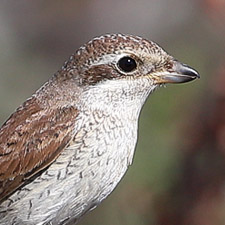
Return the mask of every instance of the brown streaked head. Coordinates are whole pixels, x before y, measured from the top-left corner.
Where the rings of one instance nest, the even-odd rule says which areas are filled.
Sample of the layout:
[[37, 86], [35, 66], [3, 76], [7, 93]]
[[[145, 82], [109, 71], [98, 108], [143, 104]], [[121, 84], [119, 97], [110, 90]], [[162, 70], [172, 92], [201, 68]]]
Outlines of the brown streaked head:
[[136, 36], [119, 34], [109, 34], [95, 38], [80, 48], [78, 50], [65, 65], [62, 69], [73, 75], [73, 71], [80, 75], [75, 78], [78, 82], [79, 86], [86, 85], [94, 85], [105, 80], [112, 79], [134, 78], [133, 79], [144, 77], [148, 77], [156, 85], [164, 83], [181, 83], [190, 81], [200, 77], [199, 75], [195, 70], [188, 66], [179, 62], [167, 53], [159, 46], [153, 42]]

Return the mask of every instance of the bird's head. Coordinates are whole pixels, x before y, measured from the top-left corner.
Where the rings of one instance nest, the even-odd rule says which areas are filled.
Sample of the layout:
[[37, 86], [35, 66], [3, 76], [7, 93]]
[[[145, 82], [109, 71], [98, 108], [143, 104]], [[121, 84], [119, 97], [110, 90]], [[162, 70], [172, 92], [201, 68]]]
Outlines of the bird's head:
[[134, 99], [134, 96], [140, 96], [145, 100], [149, 93], [162, 84], [171, 83], [181, 83], [193, 80], [199, 77], [198, 73], [193, 69], [181, 63], [176, 60], [155, 43], [136, 36], [117, 34], [112, 34], [95, 38], [79, 49], [70, 59], [65, 65], [64, 70], [66, 70], [70, 73], [73, 73], [75, 67], [76, 74], [74, 77], [78, 85], [87, 89], [88, 90], [94, 90], [89, 96], [95, 93], [92, 98], [92, 103], [97, 94], [100, 93], [99, 98], [105, 98], [110, 95], [111, 96], [117, 96], [121, 99], [125, 98], [130, 99]]

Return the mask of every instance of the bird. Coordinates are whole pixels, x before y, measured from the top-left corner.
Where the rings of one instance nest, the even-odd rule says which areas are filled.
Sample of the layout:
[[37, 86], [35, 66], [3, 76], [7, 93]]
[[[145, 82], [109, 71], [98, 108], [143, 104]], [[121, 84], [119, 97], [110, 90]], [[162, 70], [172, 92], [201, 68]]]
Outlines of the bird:
[[169, 83], [182, 83], [192, 81], [200, 77], [197, 71], [171, 56], [156, 43], [138, 36], [121, 34], [107, 34], [95, 38], [85, 44], [77, 50], [51, 78], [20, 106], [16, 110], [2, 126], [0, 130], [0, 224], [19, 225], [75, 224], [88, 212], [97, 207], [116, 187], [132, 163], [138, 134], [138, 121], [141, 110], [149, 95], [159, 87]]

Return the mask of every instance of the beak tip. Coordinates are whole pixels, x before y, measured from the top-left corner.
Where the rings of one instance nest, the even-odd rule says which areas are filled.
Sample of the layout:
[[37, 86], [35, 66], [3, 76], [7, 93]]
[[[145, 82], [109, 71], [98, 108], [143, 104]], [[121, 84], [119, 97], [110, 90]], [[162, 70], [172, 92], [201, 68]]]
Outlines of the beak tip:
[[183, 64], [179, 63], [177, 66], [176, 71], [181, 74], [187, 76], [188, 76], [193, 79], [194, 79], [198, 78], [199, 80], [200, 76], [199, 73], [194, 69], [185, 64]]

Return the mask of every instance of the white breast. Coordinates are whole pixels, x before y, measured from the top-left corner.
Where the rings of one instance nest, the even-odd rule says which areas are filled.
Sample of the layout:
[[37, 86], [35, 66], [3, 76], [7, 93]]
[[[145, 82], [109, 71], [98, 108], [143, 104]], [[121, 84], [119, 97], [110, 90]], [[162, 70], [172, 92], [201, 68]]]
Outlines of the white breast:
[[[128, 100], [126, 96], [128, 89], [132, 91], [132, 87], [126, 86], [128, 82], [124, 82], [124, 87], [115, 88], [114, 92], [108, 91], [112, 86], [107, 87], [103, 85], [101, 94], [95, 93], [98, 89], [93, 88], [83, 96], [86, 101], [79, 105], [81, 111], [77, 119], [75, 129], [75, 135], [69, 146], [65, 149], [55, 162], [40, 176], [20, 190], [14, 193], [10, 198], [13, 203], [8, 207], [9, 201], [6, 201], [3, 206], [10, 210], [0, 222], [8, 224], [30, 224], [40, 225], [49, 222], [53, 224], [59, 224], [74, 219], [78, 218], [86, 212], [97, 205], [112, 192], [125, 173], [128, 167], [132, 162], [134, 152], [137, 139], [137, 130], [139, 113], [144, 102], [151, 90], [147, 89], [147, 83], [142, 86], [147, 90], [144, 94], [140, 92], [140, 96], [136, 96], [128, 95]], [[133, 92], [138, 93], [135, 89]], [[96, 98], [100, 96], [101, 99]]]

